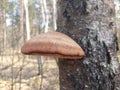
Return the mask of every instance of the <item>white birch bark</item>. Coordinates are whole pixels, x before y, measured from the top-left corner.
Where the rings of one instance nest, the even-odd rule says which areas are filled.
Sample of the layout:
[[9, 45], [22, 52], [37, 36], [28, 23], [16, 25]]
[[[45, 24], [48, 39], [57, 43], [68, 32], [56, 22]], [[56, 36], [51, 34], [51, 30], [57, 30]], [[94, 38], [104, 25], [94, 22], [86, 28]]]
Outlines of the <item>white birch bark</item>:
[[42, 28], [45, 28], [45, 12], [44, 14], [45, 10], [44, 12], [43, 0], [40, 0], [41, 11], [42, 17]]
[[28, 41], [30, 38], [30, 28], [29, 17], [28, 4], [28, 0], [24, 0], [25, 13], [26, 19], [26, 27], [27, 39]]
[[49, 19], [47, 7], [46, 0], [43, 0], [44, 11], [45, 15], [45, 32], [48, 32], [48, 29]]
[[53, 24], [54, 30], [55, 32], [57, 28], [56, 19], [57, 14], [56, 11], [56, 0], [53, 0]]

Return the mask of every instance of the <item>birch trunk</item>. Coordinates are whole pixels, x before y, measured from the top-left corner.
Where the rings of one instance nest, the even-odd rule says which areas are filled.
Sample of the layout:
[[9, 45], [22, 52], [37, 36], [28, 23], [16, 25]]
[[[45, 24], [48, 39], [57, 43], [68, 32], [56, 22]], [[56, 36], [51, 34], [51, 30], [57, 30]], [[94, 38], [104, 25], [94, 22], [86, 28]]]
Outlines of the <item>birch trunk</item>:
[[45, 26], [45, 15], [44, 11], [43, 0], [40, 0], [41, 9], [42, 19], [42, 28], [46, 27]]
[[53, 25], [55, 32], [57, 28], [56, 21], [56, 15], [57, 17], [56, 8], [56, 0], [53, 0]]
[[45, 15], [45, 32], [48, 32], [48, 30], [49, 18], [48, 13], [46, 0], [43, 0], [44, 11]]
[[28, 0], [24, 0], [25, 13], [26, 19], [26, 27], [27, 39], [28, 41], [30, 38], [30, 28], [29, 17], [28, 4]]
[[86, 56], [82, 59], [78, 60], [74, 60], [60, 59], [59, 62], [60, 86], [60, 90], [120, 90], [119, 68], [119, 64], [118, 60], [116, 56], [118, 50], [118, 46], [117, 41], [115, 30], [115, 20], [114, 22], [115, 13], [113, 0], [58, 0], [58, 19], [57, 24], [58, 22], [58, 27], [57, 31], [64, 33], [68, 35], [74, 39], [83, 49], [85, 52]]

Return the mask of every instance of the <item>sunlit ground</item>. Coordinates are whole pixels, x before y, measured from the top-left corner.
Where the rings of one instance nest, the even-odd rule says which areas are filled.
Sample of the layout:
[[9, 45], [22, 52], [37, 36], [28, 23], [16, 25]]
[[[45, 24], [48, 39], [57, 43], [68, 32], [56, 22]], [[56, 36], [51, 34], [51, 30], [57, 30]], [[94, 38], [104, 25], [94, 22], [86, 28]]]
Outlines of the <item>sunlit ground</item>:
[[20, 55], [9, 56], [11, 55], [7, 56], [0, 57], [0, 90], [39, 90], [40, 86], [42, 89], [40, 90], [59, 90], [59, 82], [58, 77], [59, 79], [58, 72], [58, 68], [54, 59], [52, 58], [46, 58], [42, 57], [43, 61], [43, 62], [42, 66], [43, 64], [42, 71], [43, 75], [38, 75], [38, 68], [37, 59], [34, 57], [25, 57], [24, 61], [23, 59], [23, 55], [19, 54]]
[[[58, 67], [54, 58], [46, 57], [42, 57], [42, 67], [39, 76], [38, 73], [38, 63], [37, 58], [39, 57], [33, 56], [25, 56], [20, 53], [20, 50], [13, 51], [9, 49], [6, 49], [9, 51], [5, 51], [14, 54], [7, 54], [7, 56], [5, 52], [0, 58], [0, 90], [39, 90], [40, 87], [41, 89], [42, 90], [59, 90], [59, 74]], [[118, 53], [119, 63], [120, 61], [120, 52], [118, 52]]]

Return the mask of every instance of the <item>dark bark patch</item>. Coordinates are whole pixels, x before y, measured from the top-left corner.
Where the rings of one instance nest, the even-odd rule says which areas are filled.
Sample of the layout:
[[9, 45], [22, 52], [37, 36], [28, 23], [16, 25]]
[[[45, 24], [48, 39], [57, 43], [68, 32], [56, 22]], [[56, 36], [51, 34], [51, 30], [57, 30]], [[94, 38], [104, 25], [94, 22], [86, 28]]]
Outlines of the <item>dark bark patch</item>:
[[114, 23], [112, 22], [109, 23], [109, 28], [112, 29], [114, 25]]
[[110, 16], [114, 16], [115, 14], [115, 10], [112, 8], [110, 8], [109, 12]]
[[68, 20], [70, 20], [70, 15], [69, 15], [67, 10], [66, 9], [63, 13], [63, 16]]
[[[73, 12], [70, 12], [70, 13], [73, 13], [74, 12], [75, 13], [76, 12], [80, 13], [81, 15], [88, 15], [88, 12], [87, 12], [87, 1], [86, 0], [68, 0], [67, 7], [66, 8], [67, 8], [66, 10], [68, 10], [71, 9]], [[72, 9], [73, 9], [73, 10]]]
[[96, 10], [100, 9], [99, 8], [97, 4], [94, 8]]
[[109, 52], [107, 47], [104, 41], [103, 44], [106, 54], [107, 58], [107, 63], [110, 64], [111, 62], [111, 57], [110, 52]]

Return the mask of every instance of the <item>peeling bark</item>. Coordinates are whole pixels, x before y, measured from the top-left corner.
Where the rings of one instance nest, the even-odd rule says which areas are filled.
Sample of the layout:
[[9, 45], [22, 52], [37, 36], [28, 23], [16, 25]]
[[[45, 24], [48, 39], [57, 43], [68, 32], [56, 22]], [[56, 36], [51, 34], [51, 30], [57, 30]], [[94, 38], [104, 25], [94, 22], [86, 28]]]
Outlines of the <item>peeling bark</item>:
[[85, 51], [86, 55], [83, 59], [79, 60], [72, 60], [60, 59], [59, 62], [60, 84], [60, 90], [120, 90], [120, 87], [119, 82], [120, 84], [119, 75], [119, 64], [118, 60], [116, 56], [118, 49], [117, 39], [115, 29], [115, 23], [114, 19], [115, 13], [113, 0], [58, 0], [58, 18], [57, 22], [58, 24], [57, 31], [64, 33], [68, 35], [74, 39], [83, 49]]

